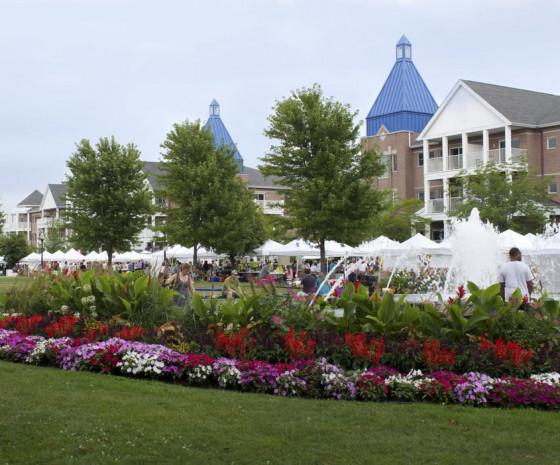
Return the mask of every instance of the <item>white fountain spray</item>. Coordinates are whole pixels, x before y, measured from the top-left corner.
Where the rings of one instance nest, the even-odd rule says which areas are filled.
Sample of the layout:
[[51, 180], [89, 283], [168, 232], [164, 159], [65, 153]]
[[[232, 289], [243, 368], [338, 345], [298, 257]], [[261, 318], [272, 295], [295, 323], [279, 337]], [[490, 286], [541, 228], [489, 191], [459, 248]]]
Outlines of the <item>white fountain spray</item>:
[[449, 246], [452, 251], [452, 257], [443, 291], [444, 295], [453, 295], [457, 287], [471, 281], [481, 287], [486, 287], [497, 282], [500, 264], [504, 261], [504, 256], [500, 251], [500, 247], [498, 233], [494, 226], [489, 223], [482, 222], [478, 209], [474, 208], [467, 220], [455, 219], [452, 224], [452, 230], [449, 240]]

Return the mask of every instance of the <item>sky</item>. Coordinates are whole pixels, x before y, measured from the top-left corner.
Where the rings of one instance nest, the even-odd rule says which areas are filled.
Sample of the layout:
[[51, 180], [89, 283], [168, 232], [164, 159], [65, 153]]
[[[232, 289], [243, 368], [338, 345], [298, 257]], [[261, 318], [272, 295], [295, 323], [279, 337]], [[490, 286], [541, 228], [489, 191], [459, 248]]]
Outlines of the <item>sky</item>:
[[437, 102], [441, 102], [457, 80], [461, 78], [560, 94], [557, 21], [560, 14], [560, 1], [498, 0], [203, 0], [0, 0], [0, 201], [3, 211], [13, 207], [35, 188], [44, 191], [47, 184], [65, 180], [66, 162], [78, 141], [114, 135], [119, 143], [136, 143], [144, 160], [159, 160], [162, 140], [175, 122], [207, 118], [209, 102], [215, 97], [221, 105], [221, 116], [248, 166], [256, 167], [271, 144], [263, 133], [275, 102], [298, 88], [321, 84], [325, 94], [351, 106], [363, 122], [395, 60], [395, 44], [403, 33], [412, 41], [412, 58]]

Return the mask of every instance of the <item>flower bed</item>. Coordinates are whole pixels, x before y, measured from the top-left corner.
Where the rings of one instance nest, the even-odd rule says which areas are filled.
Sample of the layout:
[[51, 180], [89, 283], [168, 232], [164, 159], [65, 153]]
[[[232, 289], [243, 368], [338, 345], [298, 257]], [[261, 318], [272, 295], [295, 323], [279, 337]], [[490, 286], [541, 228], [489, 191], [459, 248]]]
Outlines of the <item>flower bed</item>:
[[548, 409], [560, 409], [560, 373], [547, 373], [535, 375], [528, 379], [509, 377], [494, 378], [477, 372], [458, 374], [448, 371], [433, 371], [429, 373], [413, 370], [405, 374], [381, 365], [365, 370], [347, 371], [321, 358], [313, 360], [297, 360], [290, 363], [270, 363], [253, 360], [242, 360], [191, 353], [183, 354], [157, 344], [150, 344], [113, 337], [102, 342], [88, 342], [68, 337], [48, 338], [29, 335], [16, 330], [0, 329], [0, 359], [23, 363], [54, 366], [67, 370], [80, 370], [171, 381], [198, 386], [209, 386], [285, 396], [295, 396], [344, 400], [364, 400], [428, 401], [480, 406], [486, 405], [510, 407], [534, 407]]

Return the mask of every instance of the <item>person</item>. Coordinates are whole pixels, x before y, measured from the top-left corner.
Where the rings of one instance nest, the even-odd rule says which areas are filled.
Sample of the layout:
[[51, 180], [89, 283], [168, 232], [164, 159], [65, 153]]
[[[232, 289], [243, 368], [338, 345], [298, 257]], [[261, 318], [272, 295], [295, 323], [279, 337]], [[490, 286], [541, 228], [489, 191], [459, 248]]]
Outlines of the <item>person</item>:
[[510, 261], [501, 266], [499, 279], [501, 290], [501, 294], [505, 301], [507, 302], [516, 289], [520, 289], [523, 298], [530, 298], [533, 288], [533, 282], [534, 278], [529, 266], [522, 262], [522, 256], [521, 251], [516, 247], [512, 247], [509, 252]]
[[231, 275], [224, 280], [223, 287], [223, 297], [228, 299], [237, 298], [243, 296], [243, 291], [240, 284], [238, 277], [238, 273], [236, 270], [232, 270]]
[[317, 273], [319, 270], [318, 266], [316, 262], [312, 262], [311, 264], [311, 268], [310, 269], [311, 273]]
[[302, 289], [304, 293], [308, 295], [312, 294], [316, 291], [317, 287], [317, 279], [315, 275], [311, 273], [311, 269], [306, 267], [304, 271], [304, 276], [301, 281]]
[[263, 262], [259, 275], [259, 278], [262, 279], [266, 278], [269, 274], [268, 266], [266, 262]]
[[191, 274], [192, 266], [186, 263], [181, 265], [180, 270], [167, 279], [166, 284], [173, 284], [173, 289], [179, 294], [174, 296], [173, 303], [178, 306], [183, 306], [187, 304], [195, 293], [194, 283]]

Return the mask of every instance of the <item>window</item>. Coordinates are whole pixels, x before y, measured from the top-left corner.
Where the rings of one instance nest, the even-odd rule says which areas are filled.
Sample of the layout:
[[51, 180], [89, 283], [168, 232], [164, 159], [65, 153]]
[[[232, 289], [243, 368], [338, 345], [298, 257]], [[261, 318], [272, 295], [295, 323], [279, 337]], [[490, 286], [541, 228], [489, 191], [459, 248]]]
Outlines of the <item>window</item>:
[[392, 204], [395, 205], [398, 203], [399, 199], [399, 195], [397, 190], [393, 189], [391, 195], [392, 195], [391, 200], [392, 200]]
[[420, 201], [424, 201], [424, 191], [421, 191], [417, 192], [417, 197]]
[[557, 184], [556, 180], [555, 180], [551, 182], [548, 188], [548, 192], [551, 194], [555, 194], [558, 192], [557, 188]]
[[417, 155], [418, 165], [418, 167], [423, 167], [424, 165], [424, 157], [423, 152], [419, 152]]
[[392, 154], [391, 157], [391, 161], [392, 171], [395, 172], [397, 171], [398, 164], [397, 161], [397, 154]]
[[385, 179], [389, 177], [388, 167], [389, 163], [389, 155], [382, 155], [381, 158], [381, 162], [385, 169], [383, 173], [378, 177], [381, 179]]
[[462, 155], [462, 147], [460, 146], [456, 146], [458, 147], [451, 147], [449, 150], [449, 155], [452, 156], [457, 156]]
[[254, 196], [255, 200], [260, 201], [264, 201], [264, 194], [262, 193], [255, 193]]
[[432, 159], [439, 158], [441, 157], [441, 153], [439, 149], [429, 150], [429, 158]]
[[556, 136], [549, 136], [551, 137], [547, 137], [547, 149], [551, 150], [552, 149], [556, 149], [557, 145], [557, 141]]

